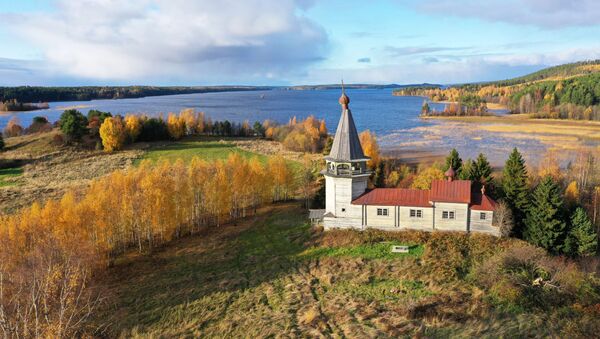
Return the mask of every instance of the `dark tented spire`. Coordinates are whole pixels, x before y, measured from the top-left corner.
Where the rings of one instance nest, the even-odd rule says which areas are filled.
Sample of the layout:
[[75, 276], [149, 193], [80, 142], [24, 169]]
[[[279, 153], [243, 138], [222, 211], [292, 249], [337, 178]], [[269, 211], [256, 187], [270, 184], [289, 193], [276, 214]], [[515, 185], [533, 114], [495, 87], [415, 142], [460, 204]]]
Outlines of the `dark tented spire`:
[[350, 100], [343, 90], [339, 102], [342, 107], [342, 114], [336, 131], [335, 136], [329, 157], [330, 160], [345, 161], [368, 159], [364, 154], [352, 115], [348, 105], [349, 105]]

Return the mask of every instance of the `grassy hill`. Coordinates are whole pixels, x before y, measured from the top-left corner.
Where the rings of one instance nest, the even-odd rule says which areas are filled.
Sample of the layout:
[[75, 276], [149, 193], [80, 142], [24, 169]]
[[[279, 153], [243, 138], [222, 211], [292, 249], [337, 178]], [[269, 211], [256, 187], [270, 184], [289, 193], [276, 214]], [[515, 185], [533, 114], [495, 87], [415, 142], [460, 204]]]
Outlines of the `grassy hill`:
[[[97, 314], [94, 325], [103, 327], [102, 335], [133, 337], [370, 337], [424, 336], [433, 337], [464, 336], [505, 337], [539, 336], [588, 337], [598, 333], [600, 310], [597, 275], [595, 282], [571, 264], [566, 265], [515, 239], [502, 239], [481, 235], [406, 232], [358, 231], [332, 231], [324, 233], [307, 225], [306, 214], [295, 202], [262, 208], [257, 215], [234, 224], [208, 229], [204, 235], [183, 239], [148, 256], [133, 255], [119, 260], [100, 282], [106, 289], [107, 302]], [[409, 254], [392, 254], [388, 250], [393, 243], [412, 246]], [[541, 274], [560, 289], [531, 283]]]

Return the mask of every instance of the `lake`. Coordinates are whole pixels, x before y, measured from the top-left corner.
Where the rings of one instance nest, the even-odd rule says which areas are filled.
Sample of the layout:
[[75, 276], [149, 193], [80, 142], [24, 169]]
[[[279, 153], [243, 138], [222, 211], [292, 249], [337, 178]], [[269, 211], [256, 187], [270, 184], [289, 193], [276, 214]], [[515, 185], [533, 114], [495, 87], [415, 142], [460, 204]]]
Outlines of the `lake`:
[[[34, 116], [44, 116], [53, 122], [57, 120], [62, 112], [68, 108], [76, 108], [84, 114], [93, 109], [124, 115], [128, 113], [155, 115], [191, 108], [204, 112], [214, 120], [228, 120], [238, 122], [248, 120], [252, 123], [269, 119], [285, 124], [292, 116], [302, 118], [312, 115], [325, 120], [330, 132], [334, 132], [340, 115], [339, 90], [276, 90], [264, 91], [205, 93], [163, 96], [127, 99], [82, 101], [78, 102], [50, 102], [50, 108], [45, 110], [4, 114], [0, 115], [0, 129], [14, 116], [18, 117], [22, 126], [29, 126]], [[382, 149], [391, 152], [421, 152], [446, 153], [453, 147], [457, 148], [464, 158], [475, 157], [480, 152], [485, 153], [493, 163], [500, 164], [514, 146], [523, 149], [527, 156], [533, 160], [545, 151], [548, 146], [539, 140], [528, 138], [515, 138], [499, 133], [482, 132], [469, 127], [466, 123], [420, 119], [419, 114], [424, 98], [392, 96], [390, 89], [355, 89], [346, 91], [351, 100], [350, 105], [358, 130], [368, 129], [377, 134]], [[444, 104], [430, 103], [431, 108], [439, 110], [443, 109]]]

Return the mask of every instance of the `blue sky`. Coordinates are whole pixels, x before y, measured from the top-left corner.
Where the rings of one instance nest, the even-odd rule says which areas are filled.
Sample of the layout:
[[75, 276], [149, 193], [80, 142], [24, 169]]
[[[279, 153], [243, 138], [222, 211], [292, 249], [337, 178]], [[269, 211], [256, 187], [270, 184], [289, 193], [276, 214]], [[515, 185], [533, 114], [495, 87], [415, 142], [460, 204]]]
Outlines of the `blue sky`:
[[274, 85], [332, 83], [343, 77], [346, 82], [381, 83], [455, 83], [503, 79], [524, 74], [547, 66], [575, 61], [600, 58], [600, 2], [589, 0], [570, 1], [556, 0], [383, 0], [361, 1], [313, 0], [132, 0], [128, 1], [112, 0], [0, 0], [0, 85], [102, 85], [116, 84], [193, 85], [238, 84]]

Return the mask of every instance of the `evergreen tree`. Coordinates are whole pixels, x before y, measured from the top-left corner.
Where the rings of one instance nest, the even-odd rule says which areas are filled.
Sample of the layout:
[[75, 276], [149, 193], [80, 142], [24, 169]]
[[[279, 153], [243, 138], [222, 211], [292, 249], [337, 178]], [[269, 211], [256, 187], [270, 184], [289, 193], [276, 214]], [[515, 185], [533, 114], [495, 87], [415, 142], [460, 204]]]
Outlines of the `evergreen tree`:
[[443, 168], [444, 172], [448, 170], [450, 167], [454, 170], [457, 175], [460, 175], [460, 171], [463, 163], [461, 158], [460, 157], [458, 152], [456, 149], [452, 149], [448, 156], [446, 157], [445, 164]]
[[505, 197], [505, 199], [512, 209], [515, 223], [515, 229], [514, 231], [517, 236], [521, 236], [523, 229], [523, 223], [529, 202], [529, 193], [527, 185], [527, 170], [525, 166], [525, 162], [522, 156], [515, 147], [506, 162], [504, 167], [503, 174], [502, 187]]
[[561, 253], [564, 249], [564, 245], [568, 231], [567, 226], [563, 219], [563, 201], [558, 184], [554, 182], [552, 177], [546, 176], [540, 183], [533, 192], [530, 205], [525, 222], [524, 238], [531, 243], [544, 248], [554, 253]]
[[480, 153], [477, 158], [474, 162], [474, 166], [471, 172], [471, 180], [478, 182], [481, 184], [491, 185], [493, 180], [492, 173], [492, 169], [485, 155]]
[[472, 180], [473, 175], [472, 175], [475, 165], [474, 161], [472, 159], [468, 159], [463, 163], [461, 168], [458, 174], [458, 178], [461, 180]]
[[2, 151], [4, 149], [5, 145], [3, 138], [3, 137], [0, 132], [0, 151]]
[[376, 168], [373, 181], [374, 181], [374, 186], [378, 188], [386, 187], [385, 186], [385, 178], [384, 163], [380, 162]]
[[69, 109], [64, 111], [61, 115], [59, 122], [60, 128], [62, 132], [66, 135], [68, 139], [79, 140], [87, 131], [87, 126], [88, 122], [86, 117], [78, 111], [73, 109]]
[[597, 251], [598, 241], [597, 235], [594, 229], [591, 221], [583, 208], [578, 207], [573, 214], [571, 218], [571, 230], [569, 234], [567, 245], [565, 252], [572, 254], [576, 254], [580, 256], [591, 256], [595, 255]]

